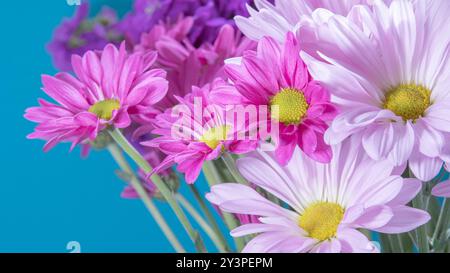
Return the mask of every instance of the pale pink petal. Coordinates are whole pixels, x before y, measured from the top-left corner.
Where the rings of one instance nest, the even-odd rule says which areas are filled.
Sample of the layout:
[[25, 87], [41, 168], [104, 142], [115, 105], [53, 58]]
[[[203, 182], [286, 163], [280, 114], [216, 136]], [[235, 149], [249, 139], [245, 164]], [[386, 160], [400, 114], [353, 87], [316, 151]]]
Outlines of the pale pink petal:
[[343, 229], [338, 231], [337, 237], [341, 244], [341, 252], [346, 253], [378, 253], [380, 250], [371, 242], [368, 239], [365, 235], [358, 231], [353, 229]]
[[392, 208], [394, 215], [391, 220], [388, 224], [380, 228], [374, 229], [374, 230], [379, 232], [391, 234], [408, 232], [415, 229], [420, 226], [428, 222], [431, 218], [429, 214], [425, 211], [405, 206], [398, 206]]
[[286, 181], [267, 164], [257, 159], [253, 158], [243, 158], [238, 160], [237, 165], [240, 172], [248, 181], [265, 189], [273, 194], [291, 206], [298, 209], [301, 207], [300, 202], [293, 189], [290, 181]]
[[406, 178], [408, 179], [403, 179], [403, 186], [399, 194], [392, 200], [387, 204], [394, 206], [401, 205], [405, 205], [415, 198], [422, 188], [422, 181], [421, 181], [417, 179], [410, 178]]
[[389, 159], [397, 166], [404, 165], [407, 161], [411, 155], [414, 147], [415, 139], [414, 131], [410, 122], [406, 122], [406, 126], [400, 125], [394, 125], [395, 134], [398, 138], [395, 143], [391, 152], [389, 155]]
[[372, 125], [370, 128], [366, 129], [363, 135], [362, 142], [363, 146], [366, 151], [373, 159], [378, 160], [386, 158], [391, 151], [395, 143], [398, 139], [394, 132], [394, 126], [390, 123], [383, 124], [377, 125]]
[[239, 213], [256, 215], [261, 216], [283, 216], [296, 217], [294, 213], [282, 208], [266, 199], [250, 187], [239, 184], [229, 183], [214, 186], [211, 188], [211, 192], [206, 195], [206, 198], [212, 203], [217, 205], [224, 210], [233, 213]]
[[422, 181], [426, 182], [430, 181], [438, 175], [443, 166], [443, 161], [438, 158], [431, 158], [424, 155], [418, 151], [414, 152], [409, 160], [409, 165], [411, 170], [415, 176], [417, 178]]
[[321, 242], [314, 247], [311, 251], [313, 253], [340, 253], [341, 251], [341, 245], [339, 241], [340, 240], [332, 239], [334, 240], [325, 241]]
[[439, 157], [444, 149], [445, 143], [444, 135], [440, 132], [429, 126], [419, 121], [415, 125], [415, 129], [417, 132], [419, 143], [419, 149], [422, 154], [428, 157], [432, 158]]
[[231, 236], [236, 237], [240, 237], [252, 234], [267, 232], [278, 231], [283, 230], [286, 228], [285, 227], [277, 225], [261, 224], [247, 224], [236, 228], [230, 232]]
[[441, 182], [435, 186], [432, 190], [432, 194], [435, 196], [439, 197], [443, 197], [450, 198], [450, 182], [448, 179], [447, 181]]
[[349, 223], [350, 226], [356, 228], [375, 229], [384, 226], [392, 219], [393, 215], [391, 208], [387, 206], [379, 205], [381, 206], [375, 206], [364, 209], [361, 215], [351, 223]]

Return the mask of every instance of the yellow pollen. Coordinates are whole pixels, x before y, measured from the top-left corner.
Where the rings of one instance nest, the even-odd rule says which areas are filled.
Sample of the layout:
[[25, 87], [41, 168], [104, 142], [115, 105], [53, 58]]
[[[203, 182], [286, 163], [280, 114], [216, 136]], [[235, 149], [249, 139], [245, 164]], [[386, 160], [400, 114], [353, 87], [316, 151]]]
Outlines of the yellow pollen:
[[422, 117], [427, 109], [431, 104], [431, 91], [425, 87], [421, 85], [411, 84], [401, 84], [389, 90], [386, 94], [386, 98], [383, 107], [386, 109], [390, 110], [398, 116], [402, 117], [404, 121], [410, 120], [414, 121]]
[[112, 118], [112, 114], [114, 110], [118, 110], [120, 108], [120, 104], [119, 100], [115, 99], [109, 99], [101, 101], [100, 101], [91, 106], [88, 111], [95, 114], [97, 117], [105, 120], [109, 120]]
[[200, 138], [199, 141], [204, 143], [213, 150], [216, 149], [219, 144], [227, 139], [227, 135], [229, 130], [229, 126], [221, 125], [223, 126], [214, 127], [207, 130], [206, 130]]
[[336, 236], [337, 229], [344, 216], [344, 208], [338, 204], [334, 203], [326, 202], [320, 202], [311, 205], [307, 208], [300, 217], [299, 222], [299, 226], [308, 233], [309, 236], [318, 240], [321, 241], [327, 240], [335, 236]]
[[[272, 98], [270, 102], [272, 118], [278, 119], [278, 121], [287, 125], [295, 124], [299, 124], [304, 116], [305, 116], [309, 106], [303, 93], [293, 88], [287, 88], [282, 90]], [[275, 111], [274, 106], [278, 106], [278, 117]]]

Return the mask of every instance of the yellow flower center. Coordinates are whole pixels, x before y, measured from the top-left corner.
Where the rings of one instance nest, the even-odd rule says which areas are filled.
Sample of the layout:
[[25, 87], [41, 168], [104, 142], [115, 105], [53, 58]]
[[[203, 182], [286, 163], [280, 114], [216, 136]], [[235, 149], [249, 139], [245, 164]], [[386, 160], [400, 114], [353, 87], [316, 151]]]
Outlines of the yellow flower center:
[[276, 119], [280, 122], [286, 125], [299, 124], [304, 116], [305, 116], [309, 106], [303, 93], [293, 88], [287, 88], [282, 90], [272, 98], [270, 102], [272, 118]]
[[88, 111], [95, 114], [97, 117], [105, 120], [109, 120], [112, 118], [112, 114], [114, 110], [118, 110], [120, 108], [120, 104], [119, 100], [115, 99], [109, 99], [101, 101], [100, 101], [91, 106]]
[[320, 241], [328, 240], [336, 235], [337, 229], [344, 216], [344, 208], [338, 204], [334, 203], [324, 202], [320, 202], [311, 205], [307, 208], [300, 217], [299, 222], [299, 226], [308, 233], [310, 237], [314, 238]]
[[228, 131], [230, 130], [229, 126], [222, 125], [222, 126], [215, 127], [211, 128], [204, 132], [202, 136], [200, 137], [199, 141], [204, 143], [213, 150], [217, 148], [221, 141], [225, 141], [227, 138]]
[[422, 117], [427, 109], [431, 104], [431, 91], [425, 87], [421, 85], [411, 84], [400, 84], [387, 92], [385, 101], [383, 107], [386, 109], [390, 110], [398, 116], [402, 117], [406, 121], [410, 120], [414, 121]]

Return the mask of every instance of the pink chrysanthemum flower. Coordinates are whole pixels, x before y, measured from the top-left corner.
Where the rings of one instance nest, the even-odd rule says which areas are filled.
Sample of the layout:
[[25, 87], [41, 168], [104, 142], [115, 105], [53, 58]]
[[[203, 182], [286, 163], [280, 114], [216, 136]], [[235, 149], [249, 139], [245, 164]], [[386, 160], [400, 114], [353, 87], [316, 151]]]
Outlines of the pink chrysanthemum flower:
[[168, 85], [165, 76], [165, 72], [159, 69], [150, 69], [156, 58], [156, 52], [151, 52], [144, 54], [127, 54], [124, 42], [119, 49], [112, 45], [107, 45], [102, 52], [89, 51], [82, 56], [73, 55], [72, 64], [76, 77], [66, 73], [60, 73], [54, 76], [42, 75], [43, 91], [57, 102], [56, 104], [40, 99], [40, 106], [27, 109], [25, 117], [34, 122], [39, 123], [32, 134], [27, 137], [31, 139], [42, 139], [47, 141], [43, 150], [47, 151], [60, 142], [72, 142], [72, 150], [77, 144], [95, 140], [99, 132], [109, 126], [113, 126], [117, 128], [125, 128], [130, 125], [132, 116], [151, 111], [153, 105], [162, 99], [166, 94]]
[[158, 105], [159, 109], [164, 110], [170, 108], [178, 103], [176, 96], [182, 97], [191, 92], [192, 86], [203, 86], [212, 82], [215, 78], [220, 77], [224, 78], [225, 75], [223, 71], [224, 61], [229, 58], [241, 56], [244, 51], [255, 48], [255, 43], [244, 37], [230, 25], [224, 25], [220, 30], [213, 44], [207, 43], [202, 44], [200, 47], [196, 47], [189, 42], [188, 36], [193, 27], [193, 18], [189, 17], [181, 17], [178, 21], [172, 24], [162, 23], [156, 26], [148, 33], [142, 35], [140, 44], [135, 47], [135, 51], [144, 52], [156, 50], [158, 53], [158, 58], [156, 62], [156, 66], [167, 71], [167, 79], [169, 82], [169, 93]]
[[[450, 136], [450, 53], [450, 35], [446, 35], [450, 30], [450, 2], [446, 0], [427, 0], [419, 1], [397, 0], [388, 5], [380, 1], [375, 1], [372, 9], [365, 6], [355, 6], [347, 18], [322, 10], [317, 11], [315, 18], [322, 18], [316, 25], [315, 32], [317, 40], [315, 50], [320, 56], [319, 60], [303, 55], [312, 75], [332, 92], [332, 99], [340, 108], [340, 114], [334, 121], [326, 135], [327, 142], [331, 144], [339, 143], [349, 136], [356, 134], [361, 136], [364, 149], [374, 159], [388, 158], [398, 166], [408, 164], [415, 176], [423, 181], [429, 181], [439, 173], [444, 161], [450, 161], [450, 147], [446, 141]], [[298, 36], [303, 37], [303, 32], [301, 27]], [[308, 27], [307, 31], [315, 30]]]
[[229, 183], [213, 186], [206, 198], [225, 212], [258, 215], [261, 223], [243, 225], [233, 230], [231, 234], [238, 237], [250, 234], [258, 234], [244, 247], [243, 252], [289, 253], [308, 252], [375, 252], [379, 251], [359, 229], [364, 229], [391, 234], [408, 232], [428, 222], [430, 217], [427, 212], [406, 206], [421, 190], [422, 182], [416, 179], [404, 179], [400, 176], [392, 175], [393, 165], [388, 161], [376, 161], [367, 156], [358, 141], [349, 139], [341, 145], [333, 146], [334, 156], [330, 164], [325, 165], [312, 160], [297, 148], [292, 159], [286, 167], [280, 166], [269, 153], [259, 153], [254, 157], [249, 157], [238, 160], [238, 167], [243, 176], [249, 181], [271, 193], [288, 205], [289, 209], [269, 201], [252, 188], [241, 184]]
[[213, 97], [225, 104], [253, 105], [259, 107], [264, 106], [271, 110], [268, 116], [259, 116], [259, 122], [275, 120], [279, 123], [279, 135], [274, 141], [278, 143], [276, 153], [279, 163], [285, 164], [289, 161], [296, 146], [300, 147], [307, 155], [316, 160], [323, 163], [329, 162], [332, 156], [331, 149], [323, 140], [323, 136], [328, 127], [327, 122], [331, 121], [337, 114], [335, 107], [330, 103], [330, 96], [328, 91], [312, 79], [305, 64], [300, 57], [300, 48], [293, 34], [289, 32], [284, 45], [281, 45], [272, 38], [266, 37], [259, 42], [257, 51], [246, 51], [240, 64], [226, 64], [226, 71], [230, 79], [235, 85], [237, 92], [219, 92]]
[[[185, 173], [185, 178], [188, 183], [194, 183], [200, 173], [204, 161], [218, 159], [223, 152], [228, 152], [238, 154], [246, 153], [257, 148], [257, 140], [237, 140], [236, 133], [246, 129], [235, 124], [230, 120], [226, 120], [230, 117], [223, 108], [212, 103], [210, 99], [210, 94], [213, 90], [221, 88], [231, 89], [222, 79], [218, 79], [200, 88], [193, 86], [192, 93], [183, 98], [178, 98], [180, 103], [172, 109], [169, 109], [156, 117], [153, 123], [156, 129], [151, 132], [160, 136], [141, 144], [152, 147], [157, 147], [169, 156], [153, 171], [157, 172], [178, 163], [177, 170], [182, 173]], [[198, 110], [200, 110], [200, 116], [197, 116]], [[200, 105], [194, 103], [199, 100]]]
[[[248, 5], [247, 8], [250, 14], [249, 18], [238, 15], [235, 19], [237, 25], [246, 36], [254, 40], [259, 40], [264, 37], [268, 36], [282, 42], [288, 32], [295, 32], [301, 20], [312, 15], [313, 11], [320, 8], [328, 9], [333, 12], [346, 16], [353, 6], [360, 4], [370, 4], [374, 0], [307, 0], [309, 1], [275, 0], [274, 5], [265, 0], [255, 0], [256, 10]], [[384, 0], [389, 2], [392, 0]]]

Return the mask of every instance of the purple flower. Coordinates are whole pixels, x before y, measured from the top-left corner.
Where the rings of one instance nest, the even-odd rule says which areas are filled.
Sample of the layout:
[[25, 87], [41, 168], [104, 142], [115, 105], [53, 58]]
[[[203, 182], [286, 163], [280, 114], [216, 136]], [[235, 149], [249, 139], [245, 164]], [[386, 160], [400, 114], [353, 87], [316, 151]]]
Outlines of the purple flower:
[[108, 7], [103, 7], [101, 11], [93, 18], [89, 18], [89, 4], [83, 3], [77, 10], [75, 14], [72, 18], [64, 20], [58, 28], [54, 32], [53, 39], [47, 46], [48, 51], [52, 56], [55, 67], [64, 71], [71, 71], [71, 58], [72, 54], [81, 55], [89, 50], [98, 50], [103, 48], [109, 43], [119, 44], [122, 39], [122, 35], [117, 28], [118, 19], [115, 11]]
[[236, 15], [248, 15], [244, 5], [252, 0], [230, 0], [225, 3], [218, 0], [136, 0], [133, 11], [126, 15], [124, 19], [120, 24], [120, 30], [124, 32], [127, 40], [132, 44], [138, 43], [142, 33], [149, 32], [154, 26], [162, 21], [169, 22], [174, 22], [178, 20], [180, 16], [191, 16], [194, 20], [193, 28], [189, 36], [190, 41], [197, 46], [205, 42], [213, 42], [217, 36], [220, 29], [226, 23], [234, 25], [233, 18]]

